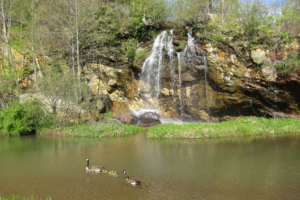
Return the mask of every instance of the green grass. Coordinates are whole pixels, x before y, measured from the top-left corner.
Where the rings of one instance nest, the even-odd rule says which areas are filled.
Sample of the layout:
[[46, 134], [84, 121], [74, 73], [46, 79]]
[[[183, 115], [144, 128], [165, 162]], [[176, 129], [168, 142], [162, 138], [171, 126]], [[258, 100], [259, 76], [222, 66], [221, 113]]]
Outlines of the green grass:
[[145, 130], [143, 127], [132, 125], [122, 124], [111, 117], [111, 113], [107, 113], [109, 114], [103, 115], [103, 120], [96, 123], [88, 124], [80, 124], [72, 126], [65, 127], [61, 127], [54, 129], [47, 129], [41, 130], [40, 135], [49, 135], [64, 136], [75, 137], [98, 138], [111, 138], [126, 137], [142, 131]]
[[176, 124], [168, 124], [158, 125], [148, 130], [147, 135], [150, 138], [168, 138], [172, 139], [189, 138], [207, 138], [230, 137], [244, 136], [259, 135], [275, 135], [290, 133], [300, 133], [300, 121], [296, 119], [278, 119], [256, 118], [244, 118], [235, 120], [218, 123], [205, 123], [183, 124], [180, 125]]
[[[36, 200], [39, 198], [29, 197], [31, 198], [26, 198], [18, 196], [12, 195], [12, 197], [4, 197], [0, 196], [0, 200]], [[47, 200], [51, 200], [51, 198], [44, 198]]]
[[67, 128], [66, 130], [68, 130], [64, 135], [66, 136], [79, 137], [102, 138], [109, 137], [124, 137], [132, 135], [143, 130], [143, 128], [138, 126], [130, 125], [121, 125], [113, 124], [115, 125], [107, 124], [102, 124], [96, 123], [91, 125], [87, 124], [83, 124]]

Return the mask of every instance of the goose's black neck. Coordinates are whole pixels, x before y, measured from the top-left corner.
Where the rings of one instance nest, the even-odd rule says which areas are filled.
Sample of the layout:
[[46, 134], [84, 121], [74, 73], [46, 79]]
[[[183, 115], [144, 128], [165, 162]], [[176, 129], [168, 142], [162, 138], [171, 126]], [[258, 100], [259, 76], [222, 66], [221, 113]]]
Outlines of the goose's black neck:
[[128, 172], [126, 171], [125, 170], [126, 178], [129, 178]]

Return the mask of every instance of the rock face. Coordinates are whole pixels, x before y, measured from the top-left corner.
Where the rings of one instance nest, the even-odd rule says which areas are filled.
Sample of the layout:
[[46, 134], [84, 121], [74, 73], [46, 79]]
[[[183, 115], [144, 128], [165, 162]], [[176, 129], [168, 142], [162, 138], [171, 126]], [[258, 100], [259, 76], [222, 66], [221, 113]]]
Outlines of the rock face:
[[[136, 63], [135, 67], [141, 69], [139, 74], [134, 75], [132, 71], [127, 68], [119, 70], [113, 69], [103, 70], [102, 75], [109, 77], [103, 85], [100, 79], [90, 79], [94, 89], [101, 88], [102, 93], [107, 93], [113, 101], [125, 102], [132, 109], [156, 108], [161, 116], [179, 119], [186, 121], [220, 121], [242, 116], [286, 117], [299, 118], [300, 95], [298, 91], [300, 87], [300, 71], [294, 72], [285, 77], [278, 75], [275, 69], [272, 65], [285, 59], [288, 54], [297, 52], [299, 48], [297, 41], [286, 45], [286, 50], [281, 53], [285, 56], [279, 56], [276, 51], [265, 50], [260, 47], [252, 49], [247, 49], [247, 43], [239, 41], [228, 41], [221, 46], [210, 43], [203, 43], [197, 38], [191, 38], [191, 34], [184, 38], [187, 45], [183, 48], [177, 48], [181, 38], [172, 41], [171, 37], [176, 38], [175, 35], [160, 38], [160, 42], [165, 44], [160, 47], [148, 46], [149, 56], [144, 62]], [[147, 70], [149, 74], [142, 74]], [[101, 86], [96, 86], [98, 81]], [[147, 59], [152, 56], [153, 60]], [[159, 51], [157, 55], [152, 54]]]
[[84, 78], [92, 90], [93, 94], [98, 95], [108, 95], [112, 101], [121, 102], [127, 102], [136, 96], [137, 85], [134, 77], [134, 73], [128, 68], [119, 68], [113, 67], [109, 65], [97, 64], [87, 64], [83, 69]]
[[[229, 37], [220, 44], [211, 43], [192, 36], [191, 32], [184, 37], [165, 32], [161, 35], [156, 47], [156, 37], [152, 41], [138, 44], [137, 53], [146, 52], [147, 57], [131, 66], [121, 54], [119, 59], [111, 57], [101, 64], [87, 63], [82, 69], [82, 78], [90, 87], [94, 95], [107, 97], [96, 101], [100, 112], [105, 112], [112, 109], [115, 117], [119, 117], [124, 123], [139, 123], [147, 120], [146, 123], [159, 122], [159, 116], [152, 115], [153, 122], [149, 122], [148, 114], [142, 117], [132, 116], [129, 111], [147, 108], [156, 109], [160, 116], [178, 119], [185, 121], [220, 121], [242, 116], [286, 117], [299, 118], [300, 112], [300, 70], [281, 77], [276, 71], [273, 65], [280, 62], [286, 58], [288, 54], [299, 52], [299, 41], [295, 41], [282, 45], [283, 51], [267, 50], [260, 46], [249, 48], [248, 42], [235, 40]], [[124, 104], [128, 107], [126, 111], [118, 109], [115, 104]]]
[[[101, 120], [101, 116], [97, 113], [93, 113], [69, 101], [67, 101], [63, 99], [56, 99], [52, 97], [41, 95], [43, 94], [37, 93], [31, 94], [27, 93], [19, 96], [20, 102], [21, 103], [23, 103], [28, 100], [38, 100], [43, 104], [43, 108], [42, 109], [46, 111], [48, 113], [56, 113], [56, 115], [60, 118], [73, 123], [84, 122], [95, 122]], [[103, 97], [98, 99], [96, 98], [93, 99], [96, 105], [96, 107], [100, 112], [109, 108], [107, 108], [112, 103], [105, 97]]]

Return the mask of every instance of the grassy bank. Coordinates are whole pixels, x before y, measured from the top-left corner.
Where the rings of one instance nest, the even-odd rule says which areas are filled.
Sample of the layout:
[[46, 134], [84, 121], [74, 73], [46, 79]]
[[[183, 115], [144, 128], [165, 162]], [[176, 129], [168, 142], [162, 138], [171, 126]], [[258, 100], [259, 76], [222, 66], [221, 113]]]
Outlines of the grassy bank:
[[209, 138], [228, 137], [249, 136], [254, 135], [269, 134], [273, 135], [291, 133], [300, 134], [300, 121], [295, 119], [278, 119], [256, 118], [244, 118], [218, 123], [205, 123], [183, 124], [180, 125], [176, 124], [165, 124], [156, 126], [151, 128], [147, 133], [149, 138], [162, 138], [177, 139], [184, 138]]
[[98, 122], [100, 123], [88, 124], [80, 124], [75, 126], [67, 127], [62, 127], [57, 129], [49, 130], [44, 130], [39, 134], [44, 135], [56, 135], [74, 137], [84, 137], [95, 138], [116, 137], [124, 137], [132, 135], [136, 133], [144, 130], [144, 128], [138, 126], [122, 124], [116, 124], [104, 123]]
[[114, 137], [124, 137], [132, 135], [143, 130], [143, 128], [138, 126], [130, 125], [123, 125], [113, 124], [115, 125], [107, 124], [101, 124], [95, 123], [97, 124], [88, 125], [90, 124], [84, 124], [72, 127], [68, 129], [69, 131], [65, 133], [66, 136], [81, 137], [91, 137], [95, 138]]
[[[0, 196], [0, 200], [36, 200], [38, 199], [33, 197], [27, 198], [25, 198], [18, 196], [13, 195], [12, 197], [8, 197], [4, 198], [6, 197], [1, 197], [1, 194]], [[47, 200], [51, 200], [51, 198], [44, 198]]]

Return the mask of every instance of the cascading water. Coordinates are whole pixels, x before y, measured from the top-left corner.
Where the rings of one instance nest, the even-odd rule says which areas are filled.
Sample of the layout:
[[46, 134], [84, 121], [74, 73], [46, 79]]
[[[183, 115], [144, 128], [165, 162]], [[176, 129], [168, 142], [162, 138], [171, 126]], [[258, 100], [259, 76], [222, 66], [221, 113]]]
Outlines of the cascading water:
[[177, 53], [178, 65], [178, 82], [179, 100], [180, 106], [179, 108], [180, 112], [180, 116], [182, 116], [183, 112], [183, 106], [182, 91], [182, 80], [181, 73], [182, 75], [181, 70], [181, 53]]
[[[163, 112], [169, 112], [165, 110], [172, 108], [171, 109], [179, 114], [175, 118], [183, 120], [191, 118], [189, 113], [189, 109], [194, 109], [191, 107], [197, 107], [194, 102], [199, 102], [199, 99], [205, 95], [205, 102], [206, 112], [209, 113], [208, 100], [208, 91], [207, 87], [208, 83], [207, 76], [207, 64], [205, 52], [192, 36], [192, 29], [188, 33], [188, 40], [186, 46], [182, 52], [176, 52], [173, 43], [173, 31], [169, 34], [165, 31], [161, 32], [156, 38], [153, 45], [151, 54], [144, 62], [140, 76], [139, 93], [140, 98], [144, 100], [147, 106], [142, 109], [153, 109], [156, 113], [159, 108]], [[200, 74], [202, 78], [204, 72], [204, 82], [205, 88], [204, 95], [198, 95], [198, 99], [193, 100], [189, 99], [191, 87], [187, 90], [187, 86], [200, 81], [196, 79], [200, 77]], [[191, 71], [191, 68], [199, 70], [194, 75]], [[171, 96], [173, 103], [168, 100], [163, 100], [163, 98], [167, 99]], [[177, 55], [177, 62], [173, 60], [176, 53]], [[168, 79], [169, 84], [165, 83]], [[169, 91], [167, 95], [165, 90]], [[161, 108], [166, 106], [169, 108]], [[164, 82], [162, 83], [163, 78], [164, 78]], [[172, 117], [172, 114], [168, 115]]]
[[[171, 35], [170, 39], [168, 43], [168, 56], [170, 61], [169, 62], [169, 70], [172, 78], [173, 77], [175, 76], [174, 61], [174, 54], [176, 53], [175, 49], [173, 45], [173, 30], [170, 31]], [[171, 86], [172, 90], [171, 88], [172, 93], [174, 93], [175, 87], [175, 83], [176, 85], [175, 79], [172, 79], [171, 82]], [[173, 98], [173, 101], [177, 101], [175, 100], [177, 99]], [[173, 96], [174, 98], [174, 95], [172, 95]]]
[[178, 57], [179, 84], [180, 88], [180, 97], [179, 95], [180, 103], [180, 112], [182, 117], [185, 113], [184, 112], [184, 107], [187, 106], [187, 103], [184, 103], [183, 96], [185, 96], [181, 93], [183, 92], [182, 87], [182, 73], [184, 73], [182, 69], [184, 67], [186, 72], [200, 63], [202, 63], [202, 64], [204, 71], [204, 78], [205, 104], [206, 110], [208, 114], [210, 113], [208, 103], [208, 93], [207, 66], [207, 62], [205, 53], [201, 46], [197, 44], [194, 37], [192, 35], [192, 29], [187, 33], [188, 39], [187, 44], [182, 53], [177, 53]]
[[204, 72], [205, 82], [205, 91], [206, 103], [206, 107], [207, 113], [210, 115], [211, 114], [208, 103], [208, 80], [207, 76], [208, 76], [207, 64], [207, 60], [205, 55], [201, 56], [203, 57], [204, 66], [205, 66]]
[[142, 89], [139, 85], [139, 92], [143, 94], [148, 98], [148, 102], [151, 106], [151, 108], [155, 108], [160, 107], [157, 100], [159, 96], [161, 87], [161, 71], [163, 67], [164, 58], [164, 54], [167, 53], [169, 60], [169, 66], [173, 67], [173, 58], [174, 48], [172, 44], [173, 39], [173, 35], [168, 35], [166, 31], [164, 31], [157, 36], [154, 42], [151, 55], [146, 59], [143, 65], [141, 74], [140, 75], [140, 80], [144, 81], [146, 85]]
[[[207, 63], [206, 56], [204, 52], [197, 44], [194, 38], [193, 36], [192, 38], [192, 28], [188, 33], [188, 46], [185, 48], [184, 53], [187, 54], [188, 48], [190, 49], [191, 53], [190, 57], [191, 57], [194, 59], [201, 59], [202, 64], [203, 62], [204, 70], [204, 74], [205, 90], [206, 106], [206, 110], [209, 115], [210, 113], [210, 112], [208, 104], [208, 84], [207, 73], [208, 75], [207, 68]], [[200, 51], [201, 53], [198, 52]], [[200, 58], [197, 58], [198, 57]]]

